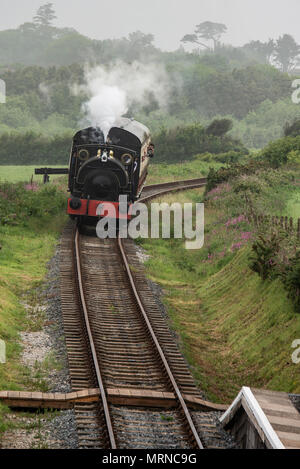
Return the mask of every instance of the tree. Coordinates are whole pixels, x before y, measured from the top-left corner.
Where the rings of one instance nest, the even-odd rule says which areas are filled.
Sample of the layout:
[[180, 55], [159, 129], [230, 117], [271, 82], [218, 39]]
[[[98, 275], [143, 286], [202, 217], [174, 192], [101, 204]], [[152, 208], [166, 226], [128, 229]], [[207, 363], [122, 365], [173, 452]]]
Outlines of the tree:
[[269, 39], [269, 41], [264, 43], [258, 40], [256, 41], [252, 41], [244, 46], [249, 51], [254, 53], [261, 62], [268, 64], [270, 63], [272, 55], [273, 55], [276, 48], [276, 44], [274, 40], [273, 39]]
[[275, 59], [279, 65], [282, 71], [287, 73], [291, 72], [299, 60], [300, 48], [299, 46], [291, 35], [285, 34], [278, 39], [276, 43], [275, 55]]
[[196, 28], [195, 32], [200, 38], [208, 40], [212, 40], [214, 45], [214, 51], [220, 43], [220, 39], [222, 35], [223, 34], [227, 32], [227, 26], [221, 23], [215, 23], [208, 21], [206, 21], [196, 26]]
[[53, 8], [53, 4], [52, 3], [48, 3], [44, 5], [43, 5], [37, 10], [37, 14], [34, 18], [34, 23], [38, 25], [38, 26], [47, 27], [51, 26], [51, 25], [53, 21], [56, 17], [55, 12]]
[[284, 127], [284, 136], [288, 136], [295, 137], [300, 135], [300, 119], [296, 119], [291, 123], [286, 123]]
[[144, 33], [140, 31], [137, 31], [130, 33], [128, 37], [133, 46], [137, 47], [141, 47], [141, 48], [154, 45], [153, 44], [154, 38], [153, 34], [144, 34]]
[[201, 45], [207, 49], [210, 47], [202, 42], [202, 39], [212, 40], [214, 45], [214, 51], [220, 43], [221, 35], [225, 33], [227, 29], [226, 25], [219, 23], [215, 23], [207, 21], [196, 26], [194, 34], [188, 34], [184, 36], [181, 40], [183, 42], [189, 42]]
[[30, 22], [26, 22], [19, 26], [19, 30], [23, 33], [31, 33], [36, 31], [36, 25], [34, 23]]
[[181, 40], [181, 42], [185, 42], [184, 43], [188, 42], [195, 43], [204, 47], [207, 49], [209, 49], [209, 47], [203, 43], [198, 40], [198, 38], [197, 34], [186, 34]]
[[232, 129], [233, 125], [233, 124], [232, 120], [224, 118], [225, 119], [216, 119], [212, 121], [210, 125], [206, 128], [206, 134], [208, 135], [212, 135], [220, 137], [223, 137], [228, 131]]

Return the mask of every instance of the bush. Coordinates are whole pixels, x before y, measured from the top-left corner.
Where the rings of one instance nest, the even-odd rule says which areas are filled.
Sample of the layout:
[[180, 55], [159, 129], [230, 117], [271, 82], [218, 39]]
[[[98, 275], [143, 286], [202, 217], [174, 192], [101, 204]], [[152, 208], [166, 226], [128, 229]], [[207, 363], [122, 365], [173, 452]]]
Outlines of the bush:
[[288, 163], [297, 164], [299, 164], [300, 162], [300, 150], [292, 150], [292, 151], [288, 153], [287, 157], [288, 161]]
[[285, 137], [269, 144], [262, 152], [262, 157], [274, 167], [276, 168], [288, 162], [289, 154], [293, 151], [300, 151], [300, 136], [296, 137]]
[[233, 189], [235, 193], [244, 192], [249, 192], [253, 194], [259, 194], [267, 191], [268, 190], [268, 186], [264, 180], [264, 178], [260, 177], [257, 175], [253, 175], [249, 174], [251, 175], [243, 175], [237, 178], [234, 183], [233, 185]]
[[229, 119], [224, 118], [222, 119], [215, 119], [206, 129], [206, 133], [209, 135], [219, 136], [221, 137], [223, 136], [232, 129], [233, 125], [233, 121]]
[[300, 312], [300, 252], [297, 252], [294, 258], [289, 260], [289, 265], [287, 266], [283, 276], [283, 282], [287, 290], [295, 305], [297, 312]]
[[40, 188], [36, 183], [25, 185], [22, 183], [13, 184], [7, 183], [0, 183], [0, 225], [18, 225], [26, 223], [29, 217], [34, 217], [41, 218], [46, 215], [57, 215], [66, 207], [66, 194], [53, 185], [44, 185]]
[[253, 253], [250, 257], [250, 268], [254, 271], [258, 273], [264, 280], [270, 276], [274, 269], [276, 265], [275, 258], [279, 250], [280, 246], [281, 239], [276, 233], [272, 233], [270, 237], [261, 235], [259, 235], [258, 239], [253, 243], [252, 248]]
[[266, 227], [265, 233], [259, 235], [257, 240], [252, 244], [252, 252], [249, 258], [249, 267], [254, 271], [258, 273], [263, 280], [269, 279], [280, 278], [283, 283], [285, 288], [293, 302], [297, 312], [300, 312], [300, 257], [299, 244], [295, 236], [280, 229]]
[[195, 159], [207, 162], [209, 162], [213, 161], [228, 164], [232, 163], [236, 163], [244, 157], [244, 153], [235, 151], [230, 151], [225, 153], [213, 154], [208, 152], [201, 154], [195, 155]]
[[198, 124], [191, 124], [193, 125], [182, 126], [168, 130], [164, 129], [158, 134], [153, 137], [156, 147], [157, 161], [170, 161], [174, 162], [192, 159], [195, 155], [207, 153], [216, 154], [223, 154], [229, 152], [235, 152], [241, 154], [248, 154], [248, 151], [239, 140], [236, 140], [227, 135], [223, 136], [208, 135], [205, 128]]
[[217, 170], [210, 168], [207, 178], [207, 182], [205, 192], [206, 193], [210, 192], [213, 189], [219, 184], [225, 182], [242, 175], [253, 174], [258, 171], [265, 168], [267, 166], [265, 162], [257, 160], [250, 160], [249, 162], [243, 165], [239, 164], [233, 164], [228, 167], [223, 167]]
[[284, 134], [286, 137], [289, 136], [295, 137], [300, 135], [300, 119], [296, 119], [292, 124], [287, 123], [284, 128]]

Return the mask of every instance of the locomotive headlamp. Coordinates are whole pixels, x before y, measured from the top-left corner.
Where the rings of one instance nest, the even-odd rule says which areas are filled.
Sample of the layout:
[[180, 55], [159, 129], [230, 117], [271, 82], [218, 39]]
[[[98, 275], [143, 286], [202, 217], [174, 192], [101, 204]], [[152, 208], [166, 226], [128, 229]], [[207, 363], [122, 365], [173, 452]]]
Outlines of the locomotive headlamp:
[[109, 156], [110, 158], [114, 158], [114, 152], [111, 150], [110, 149]]
[[124, 153], [121, 157], [121, 159], [122, 163], [126, 166], [130, 165], [132, 163], [133, 159], [132, 155], [128, 153]]
[[89, 158], [89, 154], [88, 150], [84, 149], [80, 149], [78, 154], [79, 158], [81, 161], [85, 161]]
[[103, 162], [107, 162], [108, 158], [107, 152], [105, 151], [104, 151], [101, 156], [101, 161]]

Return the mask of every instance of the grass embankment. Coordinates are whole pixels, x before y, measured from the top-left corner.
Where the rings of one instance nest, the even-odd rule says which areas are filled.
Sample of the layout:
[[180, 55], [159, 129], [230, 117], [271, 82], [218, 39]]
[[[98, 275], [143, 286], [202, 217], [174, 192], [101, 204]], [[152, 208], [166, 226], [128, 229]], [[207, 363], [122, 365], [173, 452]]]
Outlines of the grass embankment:
[[[183, 350], [192, 368], [195, 378], [210, 399], [221, 402], [230, 402], [242, 385], [249, 385], [291, 392], [300, 392], [300, 380], [299, 365], [292, 363], [291, 355], [293, 351], [291, 344], [296, 339], [300, 339], [300, 318], [279, 279], [264, 281], [248, 267], [251, 242], [256, 236], [255, 230], [244, 215], [246, 208], [242, 188], [254, 188], [254, 193], [248, 192], [255, 209], [271, 215], [286, 215], [289, 203], [289, 214], [297, 210], [292, 202], [300, 195], [297, 183], [290, 181], [288, 173], [269, 172], [259, 176], [244, 176], [233, 185], [224, 184], [211, 192], [205, 203], [205, 240], [203, 249], [187, 252], [181, 239], [147, 239], [139, 241], [152, 257], [147, 263], [147, 270], [150, 278], [162, 286], [166, 305], [173, 325], [178, 333]], [[168, 202], [200, 202], [203, 198], [201, 189], [167, 196], [160, 200]]]
[[[32, 324], [22, 305], [21, 300], [29, 304], [35, 302], [36, 289], [42, 284], [47, 270], [46, 265], [53, 254], [58, 237], [66, 219], [64, 211], [65, 197], [63, 191], [54, 186], [39, 188], [35, 185], [32, 190], [25, 190], [23, 184], [0, 184], [0, 334], [0, 338], [6, 342], [6, 364], [0, 364], [0, 390], [9, 389], [13, 390], [24, 389], [28, 386], [29, 372], [20, 362], [21, 349], [18, 335], [20, 331], [37, 329], [39, 324]], [[2, 417], [5, 407], [0, 404], [0, 431], [5, 430], [6, 426]]]
[[150, 162], [147, 180], [146, 184], [156, 184], [164, 182], [170, 182], [178, 180], [190, 179], [204, 177], [207, 175], [210, 167], [217, 169], [223, 165], [215, 162], [206, 162], [195, 159], [190, 161], [184, 161], [181, 163], [177, 163], [171, 164]]

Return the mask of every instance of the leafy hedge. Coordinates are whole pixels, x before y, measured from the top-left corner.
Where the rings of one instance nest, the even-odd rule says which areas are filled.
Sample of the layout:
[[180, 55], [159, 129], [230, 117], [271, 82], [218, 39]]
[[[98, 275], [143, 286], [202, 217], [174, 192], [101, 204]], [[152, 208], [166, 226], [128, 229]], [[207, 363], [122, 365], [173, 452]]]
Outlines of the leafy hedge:
[[227, 135], [223, 135], [219, 136], [208, 133], [207, 129], [199, 124], [193, 124], [191, 125], [183, 126], [168, 130], [164, 129], [157, 135], [153, 137], [156, 147], [156, 153], [158, 161], [174, 162], [191, 159], [196, 155], [202, 153], [223, 154], [229, 152], [237, 152], [239, 153], [248, 154], [248, 151], [241, 142]]
[[[207, 152], [214, 154], [220, 154], [221, 161], [227, 158], [227, 153], [246, 155], [248, 151], [241, 142], [226, 135], [218, 136], [208, 133], [207, 129], [199, 124], [195, 124], [168, 130], [163, 130], [157, 135], [152, 136], [156, 146], [156, 156], [155, 160], [159, 161], [174, 162], [185, 160], [192, 159], [194, 155]], [[7, 133], [0, 135], [0, 164], [22, 165], [31, 164], [68, 164], [68, 159], [72, 137], [69, 133], [52, 137], [42, 135], [32, 132], [28, 132], [24, 134], [20, 133]]]
[[260, 170], [264, 169], [267, 165], [266, 162], [258, 160], [250, 160], [245, 164], [233, 164], [227, 167], [222, 167], [216, 171], [214, 168], [210, 168], [207, 178], [206, 193], [210, 192], [213, 189], [219, 184], [226, 182], [241, 175], [248, 175], [253, 174]]
[[24, 134], [16, 133], [6, 133], [0, 136], [0, 163], [4, 165], [51, 164], [68, 164], [68, 161], [72, 135], [67, 134], [53, 137], [48, 137], [30, 132]]
[[300, 151], [300, 136], [293, 137], [289, 136], [280, 139], [274, 142], [272, 142], [268, 145], [266, 147], [262, 152], [262, 157], [274, 167], [278, 167], [289, 162], [289, 154], [295, 151]]
[[195, 158], [196, 160], [208, 162], [212, 162], [212, 161], [221, 163], [225, 164], [229, 164], [236, 163], [241, 160], [245, 157], [245, 153], [243, 152], [233, 151], [229, 151], [224, 153], [214, 154], [207, 152], [203, 154], [196, 155]]

